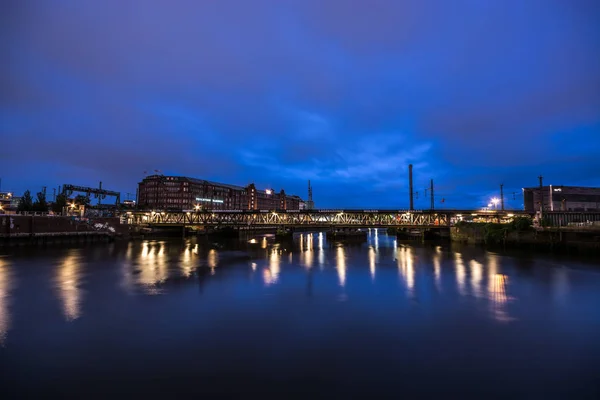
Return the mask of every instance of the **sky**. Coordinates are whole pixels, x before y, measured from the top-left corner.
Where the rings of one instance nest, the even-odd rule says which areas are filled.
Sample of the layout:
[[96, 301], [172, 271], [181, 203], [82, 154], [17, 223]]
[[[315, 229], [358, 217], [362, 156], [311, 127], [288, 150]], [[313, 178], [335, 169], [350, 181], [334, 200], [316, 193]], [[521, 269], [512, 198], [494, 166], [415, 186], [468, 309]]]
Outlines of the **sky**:
[[181, 175], [245, 186], [250, 183], [307, 197], [307, 180], [312, 182], [315, 203], [318, 208], [404, 208], [408, 207], [408, 164], [414, 164], [415, 208], [430, 208], [424, 190], [434, 180], [436, 208], [484, 207], [503, 184], [507, 208], [522, 208], [521, 188], [537, 185], [541, 174], [545, 184], [600, 186], [600, 2], [593, 0], [444, 1], [416, 0], [173, 0], [33, 1], [5, 0], [0, 3], [0, 169], [3, 191], [38, 191], [67, 183], [106, 188], [134, 196], [138, 181], [157, 170], [166, 175]]

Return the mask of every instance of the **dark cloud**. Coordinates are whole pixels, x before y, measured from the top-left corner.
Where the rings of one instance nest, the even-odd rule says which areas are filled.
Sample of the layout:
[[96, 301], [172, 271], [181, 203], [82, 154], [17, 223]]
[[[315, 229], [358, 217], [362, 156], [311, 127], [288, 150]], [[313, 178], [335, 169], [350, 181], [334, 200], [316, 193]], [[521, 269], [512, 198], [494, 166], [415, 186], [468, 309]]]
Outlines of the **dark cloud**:
[[316, 196], [322, 206], [402, 206], [406, 204], [406, 164], [413, 162], [419, 186], [426, 187], [431, 177], [451, 205], [479, 205], [503, 182], [514, 191], [532, 184], [540, 173], [561, 183], [600, 184], [595, 154], [600, 152], [600, 9], [597, 2], [545, 0], [493, 2], [371, 1], [156, 1], [108, 1], [89, 3], [66, 1], [51, 2], [3, 2], [0, 11], [0, 50], [4, 61], [0, 66], [0, 168], [5, 184], [20, 192], [29, 186], [103, 181], [124, 192], [133, 192], [144, 171], [154, 169], [241, 184], [253, 181], [304, 195], [308, 178], [314, 181]]

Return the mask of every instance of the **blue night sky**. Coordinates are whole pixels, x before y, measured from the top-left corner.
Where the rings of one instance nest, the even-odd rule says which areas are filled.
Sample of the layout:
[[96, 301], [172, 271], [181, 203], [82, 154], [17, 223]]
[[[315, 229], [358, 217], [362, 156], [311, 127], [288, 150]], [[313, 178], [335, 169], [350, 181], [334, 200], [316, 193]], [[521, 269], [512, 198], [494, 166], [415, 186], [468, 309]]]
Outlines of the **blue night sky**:
[[521, 187], [535, 186], [541, 173], [546, 184], [600, 186], [600, 2], [594, 0], [442, 1], [360, 0], [117, 1], [34, 1], [4, 0], [0, 6], [0, 171], [2, 190], [37, 191], [67, 183], [96, 186], [100, 180], [105, 188], [133, 193], [147, 170], [244, 185], [251, 182], [306, 197], [307, 180], [312, 180], [316, 207], [365, 208], [400, 208], [408, 206], [407, 164], [414, 163], [416, 208], [429, 208], [422, 189], [434, 178], [439, 208], [481, 207], [499, 193], [499, 183], [504, 183], [507, 207], [522, 207]]

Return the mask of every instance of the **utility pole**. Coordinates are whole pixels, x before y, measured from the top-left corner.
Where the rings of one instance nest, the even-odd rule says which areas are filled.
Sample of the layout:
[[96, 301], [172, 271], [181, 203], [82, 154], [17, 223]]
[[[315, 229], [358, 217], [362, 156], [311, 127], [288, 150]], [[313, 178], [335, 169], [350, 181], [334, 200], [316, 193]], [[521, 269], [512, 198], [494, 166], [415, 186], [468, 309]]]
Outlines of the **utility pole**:
[[431, 203], [431, 207], [430, 205], [431, 210], [434, 210], [435, 207], [434, 202], [434, 192], [433, 179], [431, 179], [430, 182], [430, 189]]
[[500, 184], [500, 194], [501, 206], [501, 210], [503, 211], [505, 210], [504, 201], [503, 188], [503, 184]]
[[53, 200], [55, 203], [56, 199], [56, 188], [53, 188]]
[[45, 198], [46, 194], [46, 186], [43, 186], [42, 188], [42, 192]]
[[411, 164], [410, 163], [408, 167], [409, 169], [409, 184], [410, 198], [409, 205], [410, 203], [409, 209], [410, 211], [414, 210], [413, 190], [413, 165]]

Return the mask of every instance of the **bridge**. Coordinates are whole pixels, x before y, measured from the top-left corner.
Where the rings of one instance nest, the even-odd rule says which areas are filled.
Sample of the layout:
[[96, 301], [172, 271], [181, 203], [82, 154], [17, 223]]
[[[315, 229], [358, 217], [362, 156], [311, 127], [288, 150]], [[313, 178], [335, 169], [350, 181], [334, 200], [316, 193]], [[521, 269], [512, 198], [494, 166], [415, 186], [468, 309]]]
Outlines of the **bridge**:
[[129, 224], [153, 226], [226, 226], [238, 228], [255, 227], [284, 227], [288, 228], [299, 227], [329, 228], [333, 227], [346, 228], [372, 227], [441, 228], [447, 228], [464, 219], [471, 219], [487, 222], [508, 222], [517, 216], [533, 216], [523, 211], [440, 210], [351, 210], [321, 209], [319, 210], [273, 210], [185, 211], [137, 211], [127, 212], [125, 216]]

